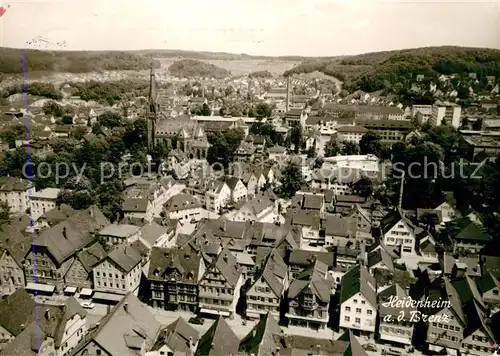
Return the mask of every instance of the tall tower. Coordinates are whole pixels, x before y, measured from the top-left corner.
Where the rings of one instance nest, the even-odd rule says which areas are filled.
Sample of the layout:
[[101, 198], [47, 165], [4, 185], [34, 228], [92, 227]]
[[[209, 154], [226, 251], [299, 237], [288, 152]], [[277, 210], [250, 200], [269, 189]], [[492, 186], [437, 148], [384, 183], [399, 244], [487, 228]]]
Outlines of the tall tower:
[[148, 150], [151, 151], [154, 146], [154, 139], [157, 117], [158, 108], [157, 97], [157, 93], [155, 75], [153, 67], [153, 62], [151, 62], [150, 78], [150, 82], [149, 95], [147, 109], [147, 138]]

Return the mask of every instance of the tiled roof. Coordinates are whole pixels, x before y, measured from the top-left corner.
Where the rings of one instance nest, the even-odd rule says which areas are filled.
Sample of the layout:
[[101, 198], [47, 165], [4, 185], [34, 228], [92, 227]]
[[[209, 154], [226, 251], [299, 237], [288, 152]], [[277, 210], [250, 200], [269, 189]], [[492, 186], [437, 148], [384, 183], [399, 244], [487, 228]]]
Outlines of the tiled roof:
[[57, 263], [61, 263], [80, 249], [90, 244], [94, 240], [92, 234], [98, 231], [103, 227], [110, 223], [96, 206], [92, 206], [72, 216], [66, 220], [42, 232], [35, 241], [35, 245], [40, 246], [45, 246], [53, 257]]
[[243, 352], [257, 356], [262, 356], [273, 355], [279, 345], [275, 336], [282, 336], [283, 334], [279, 325], [270, 312], [266, 313], [268, 314], [263, 315], [258, 323], [240, 343], [239, 348], [240, 352]]
[[142, 258], [138, 251], [131, 247], [125, 244], [121, 244], [110, 252], [107, 257], [109, 259], [120, 268], [123, 272], [128, 273], [141, 262]]
[[143, 346], [143, 349], [149, 351], [153, 346], [160, 335], [161, 325], [146, 305], [140, 302], [138, 298], [131, 293], [129, 293], [102, 319], [97, 327], [89, 332], [79, 344], [73, 349], [73, 354], [77, 354], [86, 348], [93, 341], [98, 344], [108, 355], [132, 356], [137, 356], [137, 351], [136, 346]]
[[225, 356], [235, 354], [238, 352], [240, 341], [234, 332], [224, 319], [222, 316], [218, 317], [218, 318], [201, 338], [195, 354], [197, 356]]

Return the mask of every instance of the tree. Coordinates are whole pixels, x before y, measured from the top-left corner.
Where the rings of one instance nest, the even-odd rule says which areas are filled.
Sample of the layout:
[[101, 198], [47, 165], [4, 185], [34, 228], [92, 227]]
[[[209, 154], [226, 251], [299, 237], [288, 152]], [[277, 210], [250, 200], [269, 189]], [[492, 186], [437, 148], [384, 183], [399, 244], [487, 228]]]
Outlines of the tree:
[[285, 168], [282, 173], [282, 177], [280, 189], [279, 194], [284, 198], [289, 199], [294, 196], [296, 192], [300, 190], [305, 183], [302, 173], [301, 169], [297, 164], [289, 163]]
[[273, 108], [275, 108], [271, 105], [266, 103], [260, 103], [255, 106], [255, 111], [257, 115], [258, 116], [262, 116], [266, 118], [268, 118], [272, 116]]
[[367, 198], [373, 194], [374, 190], [373, 181], [366, 177], [361, 177], [359, 180], [352, 185], [352, 189], [354, 193], [365, 198]]
[[426, 226], [429, 231], [434, 234], [436, 231], [436, 226], [439, 222], [439, 218], [437, 214], [433, 212], [426, 212], [428, 213], [424, 213], [420, 219], [420, 222], [425, 226]]
[[84, 127], [78, 126], [79, 127], [75, 127], [72, 131], [72, 133], [71, 133], [74, 138], [79, 141], [84, 138], [85, 135], [87, 131], [86, 130]]
[[62, 204], [66, 204], [77, 210], [83, 210], [95, 204], [96, 200], [95, 194], [90, 190], [82, 190], [78, 191], [72, 191], [74, 192], [64, 191], [60, 192], [56, 200], [56, 204], [59, 206]]
[[72, 125], [73, 123], [73, 117], [69, 115], [64, 115], [61, 119], [61, 124], [68, 125]]
[[5, 202], [4, 201], [0, 201], [0, 231], [2, 228], [2, 226], [10, 220], [10, 209], [9, 205]]
[[348, 141], [343, 144], [342, 150], [342, 154], [345, 155], [355, 155], [359, 154], [359, 146], [356, 144], [352, 142]]
[[332, 138], [326, 143], [325, 148], [325, 157], [334, 157], [340, 154], [341, 149], [337, 141]]
[[119, 114], [109, 111], [108, 111], [103, 113], [103, 114], [99, 116], [98, 121], [102, 126], [109, 128], [119, 127], [123, 126], [122, 118]]
[[201, 114], [203, 116], [210, 116], [211, 114], [211, 110], [207, 103], [205, 103], [202, 105]]
[[26, 129], [24, 125], [17, 124], [12, 126], [11, 126], [5, 131], [1, 133], [0, 134], [0, 138], [11, 147], [15, 146], [15, 141], [18, 140], [24, 139], [26, 135]]
[[240, 129], [230, 129], [223, 132], [219, 132], [214, 135], [208, 137], [209, 142], [211, 145], [207, 153], [207, 160], [210, 164], [219, 163], [223, 165], [226, 169], [228, 167], [230, 162], [234, 161], [234, 154], [237, 149], [240, 145], [245, 136], [244, 132]]
[[380, 157], [382, 146], [380, 138], [376, 133], [372, 131], [368, 131], [367, 133], [363, 135], [360, 141], [359, 145], [360, 153], [363, 155], [372, 154], [378, 157]]
[[49, 115], [57, 117], [59, 117], [63, 116], [64, 112], [64, 111], [63, 107], [53, 100], [49, 100], [51, 101], [47, 101], [43, 106], [42, 109], [45, 115]]
[[298, 153], [303, 143], [303, 138], [302, 129], [300, 125], [296, 125], [295, 127], [294, 125], [290, 133], [290, 138], [291, 142], [294, 146], [294, 149], [295, 153]]
[[308, 158], [315, 158], [317, 154], [315, 149], [314, 146], [312, 146], [308, 149], [307, 149], [306, 153]]

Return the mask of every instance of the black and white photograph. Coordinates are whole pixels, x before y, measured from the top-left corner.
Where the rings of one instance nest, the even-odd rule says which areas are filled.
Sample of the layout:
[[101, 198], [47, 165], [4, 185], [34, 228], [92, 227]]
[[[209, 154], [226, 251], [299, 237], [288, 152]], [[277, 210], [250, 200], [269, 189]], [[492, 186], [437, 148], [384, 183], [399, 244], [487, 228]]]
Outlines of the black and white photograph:
[[500, 0], [86, 0], [0, 0], [0, 356], [500, 356]]

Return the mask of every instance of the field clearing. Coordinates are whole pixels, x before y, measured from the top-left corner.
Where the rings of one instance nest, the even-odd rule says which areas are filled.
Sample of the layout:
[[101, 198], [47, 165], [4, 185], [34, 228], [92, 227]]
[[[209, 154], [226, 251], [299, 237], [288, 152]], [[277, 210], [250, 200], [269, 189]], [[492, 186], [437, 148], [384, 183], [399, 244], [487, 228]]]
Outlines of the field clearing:
[[[296, 61], [276, 60], [243, 59], [239, 60], [200, 60], [203, 62], [209, 63], [228, 70], [235, 76], [244, 75], [256, 71], [262, 71], [266, 70], [270, 72], [274, 75], [282, 75], [287, 70], [300, 63]], [[154, 59], [160, 61], [162, 70], [168, 69], [169, 66], [176, 61], [183, 59], [190, 59], [188, 58], [156, 58]]]

